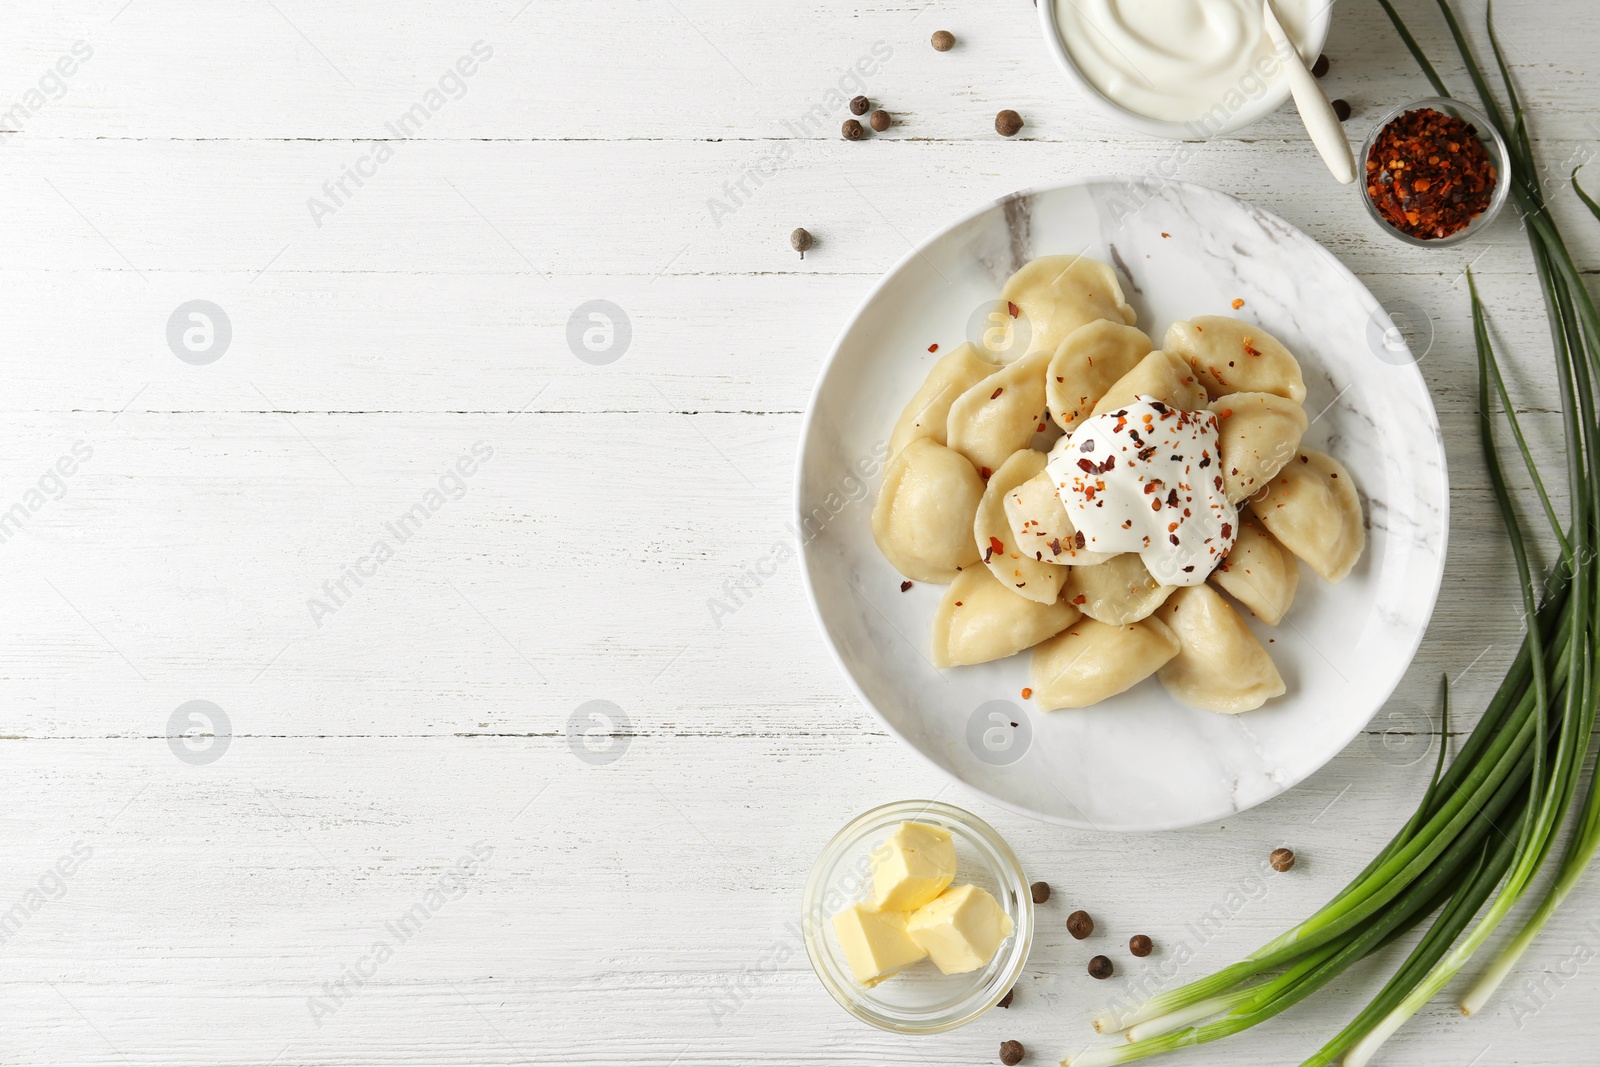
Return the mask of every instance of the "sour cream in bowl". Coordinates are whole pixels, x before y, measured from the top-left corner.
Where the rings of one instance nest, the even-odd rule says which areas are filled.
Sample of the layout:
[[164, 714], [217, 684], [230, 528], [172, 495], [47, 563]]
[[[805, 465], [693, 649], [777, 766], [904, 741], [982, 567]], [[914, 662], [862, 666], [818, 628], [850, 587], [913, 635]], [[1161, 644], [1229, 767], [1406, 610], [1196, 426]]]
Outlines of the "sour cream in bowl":
[[[1281, 106], [1290, 94], [1282, 63], [1263, 27], [1260, 0], [1041, 0], [1038, 9], [1047, 46], [1072, 83], [1102, 110], [1142, 133], [1177, 139], [1205, 139], [1242, 128]], [[1275, 0], [1275, 7], [1286, 30], [1306, 58], [1314, 61], [1326, 40], [1333, 6], [1318, 0]]]

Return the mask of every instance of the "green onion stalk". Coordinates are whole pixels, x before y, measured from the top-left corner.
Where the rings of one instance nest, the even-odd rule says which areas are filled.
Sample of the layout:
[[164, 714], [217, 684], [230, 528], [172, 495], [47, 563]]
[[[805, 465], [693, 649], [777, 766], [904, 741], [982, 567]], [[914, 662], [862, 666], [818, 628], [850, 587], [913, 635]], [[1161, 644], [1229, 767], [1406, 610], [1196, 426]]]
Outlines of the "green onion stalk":
[[[1520, 103], [1487, 10], [1487, 31], [1507, 109], [1502, 110], [1447, 0], [1435, 0], [1483, 108], [1509, 147], [1511, 191], [1523, 219], [1546, 304], [1562, 406], [1569, 519], [1564, 527], [1521, 428], [1500, 370], [1484, 306], [1469, 272], [1469, 293], [1479, 376], [1479, 434], [1493, 493], [1512, 550], [1527, 627], [1517, 655], [1457, 757], [1445, 768], [1443, 749], [1416, 812], [1373, 861], [1317, 913], [1232, 966], [1125, 1011], [1104, 1013], [1093, 1022], [1100, 1033], [1126, 1031], [1127, 1043], [1070, 1056], [1063, 1067], [1105, 1067], [1230, 1036], [1265, 1021], [1311, 995], [1352, 965], [1426, 924], [1422, 937], [1371, 1002], [1302, 1066], [1364, 1067], [1386, 1040], [1462, 971], [1528, 894], [1553, 857], [1563, 826], [1572, 826], [1552, 881], [1530, 916], [1466, 995], [1461, 1008], [1468, 1016], [1482, 1008], [1578, 883], [1600, 846], [1600, 790], [1592, 773], [1584, 789], [1584, 765], [1592, 747], [1597, 701], [1596, 657], [1600, 655], [1600, 578], [1593, 566], [1600, 541], [1600, 435], [1595, 388], [1600, 381], [1600, 315], [1550, 213]], [[1555, 561], [1536, 582], [1532, 553], [1501, 464], [1493, 408], [1498, 403], [1558, 550]], [[1438, 95], [1451, 94], [1389, 0], [1378, 0]], [[1600, 221], [1600, 207], [1578, 183], [1576, 169], [1569, 178], [1581, 202]], [[1447, 737], [1450, 699], [1446, 681], [1443, 697]]]

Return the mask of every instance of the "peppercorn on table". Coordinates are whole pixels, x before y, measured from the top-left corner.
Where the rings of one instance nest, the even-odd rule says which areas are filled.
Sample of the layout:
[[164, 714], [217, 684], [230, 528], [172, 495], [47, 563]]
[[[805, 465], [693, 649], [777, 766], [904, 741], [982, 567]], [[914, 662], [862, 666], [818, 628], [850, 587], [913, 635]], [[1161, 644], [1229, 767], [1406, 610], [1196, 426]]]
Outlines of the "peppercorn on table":
[[[1437, 682], [1451, 677], [1458, 739], [1503, 674], [1522, 632], [1511, 564], [1479, 451], [1466, 268], [1494, 308], [1500, 351], [1534, 449], [1562, 447], [1540, 287], [1511, 211], [1474, 241], [1446, 249], [1400, 247], [1325, 172], [1291, 108], [1210, 142], [1167, 142], [1128, 133], [1086, 106], [1050, 63], [1030, 4], [461, 3], [184, 5], [162, 0], [13, 9], [0, 45], [12, 100], [0, 108], [9, 212], [0, 265], [7, 288], [10, 445], [0, 457], [0, 587], [4, 592], [1, 755], [10, 835], [0, 922], [8, 1010], [0, 1063], [69, 1064], [983, 1064], [1008, 1056], [1045, 1064], [1096, 1043], [1090, 1019], [1233, 961], [1322, 904], [1406, 821], [1438, 752]], [[1013, 190], [1106, 173], [1179, 177], [1257, 202], [1315, 237], [1404, 321], [1438, 407], [1453, 477], [1450, 557], [1434, 622], [1402, 686], [1359, 739], [1307, 783], [1250, 812], [1186, 832], [1118, 836], [1043, 825], [989, 804], [920, 762], [856, 702], [804, 605], [791, 512], [794, 447], [813, 381], [838, 329], [877, 278], [935, 226]], [[968, 807], [1002, 833], [1049, 898], [1036, 906], [1032, 955], [1009, 1003], [950, 1033], [912, 1039], [868, 1028], [839, 1010], [809, 969], [799, 930], [801, 889], [818, 851], [857, 812], [914, 796]], [[1600, 886], [1581, 884], [1489, 1008], [1468, 1021], [1442, 996], [1393, 1039], [1384, 1063], [1563, 1065], [1592, 1059]], [[1563, 175], [1596, 153], [1599, 12], [1578, 0], [1504, 0], [1494, 13], [1540, 157]], [[1387, 109], [1429, 89], [1376, 4], [1336, 8], [1321, 84], [1348, 105], [1355, 145]], [[1322, 995], [1246, 1036], [1171, 1056], [1172, 1064], [1299, 1063], [1365, 1004], [1382, 978], [1358, 966]], [[1451, 54], [1432, 4], [1403, 8], [1433, 55]], [[1572, 226], [1579, 263], [1600, 264], [1595, 227]], [[1067, 929], [1076, 910], [1093, 917], [1082, 941]]]

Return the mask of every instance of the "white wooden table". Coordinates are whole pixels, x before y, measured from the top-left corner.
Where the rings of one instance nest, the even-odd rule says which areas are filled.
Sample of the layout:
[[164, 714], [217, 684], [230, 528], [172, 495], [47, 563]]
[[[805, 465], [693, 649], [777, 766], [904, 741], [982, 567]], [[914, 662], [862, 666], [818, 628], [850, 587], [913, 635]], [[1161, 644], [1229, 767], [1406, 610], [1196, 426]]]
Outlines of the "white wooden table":
[[[1049, 65], [1025, 0], [764, 4], [722, 0], [476, 0], [470, 3], [95, 0], [11, 5], [0, 38], [5, 224], [0, 245], [8, 444], [0, 456], [0, 753], [6, 856], [0, 887], [0, 1064], [984, 1064], [1013, 1036], [1042, 1064], [1084, 1044], [1088, 1018], [1142, 969], [1100, 985], [1083, 973], [1089, 951], [1140, 932], [1196, 951], [1185, 978], [1229, 961], [1318, 905], [1402, 823], [1423, 784], [1440, 672], [1474, 714], [1509, 658], [1520, 628], [1476, 442], [1463, 267], [1475, 265], [1538, 441], [1555, 434], [1543, 308], [1515, 221], [1456, 252], [1401, 250], [1325, 179], [1292, 112], [1195, 150], [1179, 176], [1248, 197], [1300, 225], [1356, 270], [1381, 299], [1427, 308], [1437, 335], [1424, 362], [1449, 443], [1454, 489], [1450, 566], [1432, 630], [1388, 717], [1300, 789], [1224, 825], [1138, 838], [1062, 831], [996, 809], [946, 782], [891, 739], [851, 697], [811, 621], [792, 558], [756, 582], [745, 576], [786, 541], [795, 435], [813, 379], [836, 331], [872, 280], [934, 226], [1012, 188], [1147, 168], [1172, 146], [1131, 136], [1086, 109]], [[855, 811], [918, 794], [970, 805], [1008, 835], [1034, 874], [1056, 886], [1014, 1006], [947, 1036], [909, 1041], [865, 1029], [836, 1008], [812, 976], [792, 927], [805, 874], [822, 843]], [[1574, 897], [1491, 1012], [1468, 1022], [1443, 998], [1396, 1039], [1388, 1064], [1592, 1063], [1600, 908], [1599, 878]], [[1497, 11], [1545, 160], [1562, 173], [1594, 149], [1598, 15], [1584, 0], [1502, 0]], [[1428, 90], [1374, 4], [1346, 0], [1335, 16], [1328, 87], [1353, 102], [1358, 139], [1381, 110]], [[1167, 1063], [1297, 1063], [1365, 1002], [1381, 973], [1358, 968], [1326, 995], [1250, 1035]], [[892, 132], [855, 145], [802, 119], [881, 40], [867, 94], [897, 116]], [[566, 339], [573, 313], [593, 299], [622, 308], [632, 335], [598, 355]], [[1295, 847], [1301, 866], [1246, 893], [1270, 848]], [[1558, 197], [1582, 262], [1600, 266], [1600, 238]], [[1063, 931], [1069, 904], [1093, 911], [1106, 935], [1081, 945]], [[618, 736], [580, 739], [594, 700], [620, 708]], [[1425, 41], [1458, 86], [1440, 23], [1410, 0]], [[194, 700], [230, 735], [186, 746]], [[185, 318], [192, 300], [214, 303], [231, 337]], [[1004, 106], [1028, 123], [1015, 142], [991, 132]], [[820, 240], [802, 262], [787, 246], [796, 225]], [[948, 55], [927, 47], [939, 27], [962, 40]]]

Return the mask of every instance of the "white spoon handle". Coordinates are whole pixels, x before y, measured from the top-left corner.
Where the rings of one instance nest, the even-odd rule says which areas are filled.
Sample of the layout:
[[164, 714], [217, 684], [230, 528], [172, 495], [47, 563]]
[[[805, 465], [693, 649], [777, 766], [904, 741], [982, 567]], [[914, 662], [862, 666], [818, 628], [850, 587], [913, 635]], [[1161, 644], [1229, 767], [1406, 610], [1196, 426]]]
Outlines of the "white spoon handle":
[[1297, 49], [1291, 44], [1276, 17], [1271, 0], [1264, 0], [1263, 21], [1281, 59], [1299, 114], [1314, 144], [1331, 173], [1342, 184], [1351, 184], [1355, 179], [1354, 158], [1342, 125], [1323, 90], [1305, 64]]

